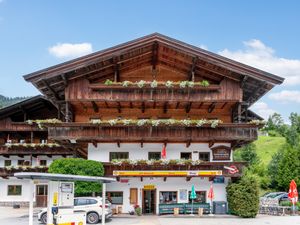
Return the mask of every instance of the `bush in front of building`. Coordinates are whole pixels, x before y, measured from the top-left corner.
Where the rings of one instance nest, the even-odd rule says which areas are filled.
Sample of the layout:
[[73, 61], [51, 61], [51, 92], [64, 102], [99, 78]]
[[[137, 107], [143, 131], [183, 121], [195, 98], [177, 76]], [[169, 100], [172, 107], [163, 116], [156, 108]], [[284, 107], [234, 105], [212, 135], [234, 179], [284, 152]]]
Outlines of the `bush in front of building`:
[[[98, 176], [103, 176], [104, 174], [104, 168], [101, 162], [76, 158], [65, 158], [61, 159], [58, 159], [53, 162], [50, 166], [48, 171], [49, 173], [70, 174], [75, 175]], [[102, 187], [99, 183], [91, 182], [86, 182], [79, 181], [75, 182], [75, 195], [78, 196], [87, 196], [92, 194], [101, 192], [102, 188]]]
[[252, 218], [256, 217], [257, 214], [259, 209], [259, 186], [257, 181], [254, 176], [248, 175], [246, 175], [241, 178], [238, 182], [229, 184], [226, 189], [227, 191], [227, 197], [228, 205], [230, 213], [244, 218]]

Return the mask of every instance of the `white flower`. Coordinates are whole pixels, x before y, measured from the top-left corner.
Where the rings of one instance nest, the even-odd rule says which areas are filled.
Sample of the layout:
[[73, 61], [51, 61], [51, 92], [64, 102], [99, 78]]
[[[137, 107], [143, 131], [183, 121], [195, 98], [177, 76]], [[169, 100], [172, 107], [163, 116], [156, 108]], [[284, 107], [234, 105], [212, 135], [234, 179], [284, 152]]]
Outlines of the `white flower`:
[[149, 120], [143, 119], [139, 120], [138, 119], [137, 124], [138, 126], [142, 126], [146, 124], [148, 121]]
[[117, 119], [112, 119], [107, 121], [111, 126], [116, 125], [117, 121]]
[[137, 82], [137, 86], [140, 88], [144, 87], [144, 86], [146, 82], [143, 80], [139, 80], [141, 81]]
[[197, 120], [196, 125], [198, 127], [200, 127], [206, 123], [208, 122], [204, 119], [201, 120]]
[[91, 122], [93, 124], [101, 124], [101, 120], [99, 119], [92, 119]]
[[33, 123], [33, 121], [31, 120], [27, 120], [27, 123], [30, 125], [34, 124]]
[[168, 81], [165, 83], [166, 87], [170, 88], [173, 87], [173, 82], [172, 81]]
[[168, 165], [169, 161], [170, 160], [164, 159], [161, 160], [163, 166], [164, 165]]
[[179, 83], [179, 87], [182, 88], [186, 88], [188, 84], [188, 81], [182, 81]]
[[185, 165], [185, 160], [183, 159], [179, 159], [181, 160], [178, 160], [177, 164], [180, 165]]
[[175, 124], [176, 120], [172, 119], [169, 119], [165, 121], [165, 124], [170, 125], [171, 125]]
[[181, 121], [183, 125], [184, 124], [186, 126], [190, 126], [191, 124], [191, 120], [187, 119], [185, 119]]
[[158, 126], [160, 124], [160, 120], [152, 120], [151, 122], [152, 126]]
[[192, 81], [187, 81], [187, 86], [192, 88], [192, 86], [193, 88], [195, 83]]
[[153, 165], [155, 161], [156, 160], [150, 159], [152, 160], [147, 160], [146, 164], [147, 162], [147, 165]]
[[128, 87], [131, 82], [129, 81], [123, 81], [122, 86], [124, 87]]
[[200, 165], [202, 161], [200, 160], [194, 160], [196, 161], [192, 161], [191, 164], [195, 166], [196, 165]]
[[130, 119], [126, 119], [122, 120], [123, 124], [126, 125], [130, 125], [132, 122], [132, 120]]
[[150, 85], [152, 88], [156, 88], [158, 86], [158, 82], [155, 80], [153, 80]]
[[218, 126], [220, 122], [221, 123], [223, 122], [219, 120], [211, 120], [210, 123], [211, 123], [211, 127], [214, 128]]

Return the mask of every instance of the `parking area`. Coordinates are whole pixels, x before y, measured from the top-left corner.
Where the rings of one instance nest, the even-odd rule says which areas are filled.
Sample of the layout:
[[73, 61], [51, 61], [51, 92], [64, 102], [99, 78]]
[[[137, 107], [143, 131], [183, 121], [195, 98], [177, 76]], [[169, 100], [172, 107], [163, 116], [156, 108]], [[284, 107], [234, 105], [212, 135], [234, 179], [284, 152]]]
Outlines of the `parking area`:
[[[300, 225], [300, 216], [274, 216], [260, 215], [254, 219], [243, 219], [230, 216], [207, 217], [203, 218], [186, 216], [182, 217], [164, 216], [147, 216], [135, 217], [137, 216], [129, 217], [120, 217], [114, 218], [106, 223], [109, 225], [171, 225], [169, 224], [176, 225], [198, 225], [238, 225], [242, 224], [249, 225], [281, 225], [285, 224], [292, 225]], [[24, 208], [19, 209], [15, 209], [4, 207], [0, 207], [0, 224], [7, 225], [24, 225], [28, 224], [28, 209]], [[38, 225], [39, 224], [35, 215], [34, 225]], [[37, 210], [35, 210], [36, 215]]]

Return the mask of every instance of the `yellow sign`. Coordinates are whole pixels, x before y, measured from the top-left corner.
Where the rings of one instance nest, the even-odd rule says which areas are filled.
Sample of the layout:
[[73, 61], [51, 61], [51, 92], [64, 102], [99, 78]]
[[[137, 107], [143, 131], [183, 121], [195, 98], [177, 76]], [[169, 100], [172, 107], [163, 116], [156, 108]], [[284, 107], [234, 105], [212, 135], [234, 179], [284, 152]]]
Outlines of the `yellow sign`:
[[53, 195], [53, 206], [57, 206], [58, 202], [58, 192], [54, 192]]
[[154, 176], [160, 177], [164, 176], [165, 177], [178, 177], [197, 176], [214, 176], [218, 175], [218, 176], [222, 175], [222, 170], [208, 170], [190, 171], [117, 171], [119, 170], [113, 171], [113, 173], [114, 176], [133, 177], [150, 177]]
[[142, 189], [147, 190], [154, 190], [155, 189], [155, 185], [149, 184], [151, 185], [144, 185], [144, 188]]

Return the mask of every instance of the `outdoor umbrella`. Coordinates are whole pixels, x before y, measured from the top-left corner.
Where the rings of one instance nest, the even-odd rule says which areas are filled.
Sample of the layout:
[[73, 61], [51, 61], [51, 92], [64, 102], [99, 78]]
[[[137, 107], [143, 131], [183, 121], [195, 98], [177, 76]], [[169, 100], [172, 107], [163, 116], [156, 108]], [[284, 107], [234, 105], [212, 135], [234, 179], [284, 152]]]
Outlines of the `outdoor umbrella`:
[[166, 146], [164, 143], [163, 148], [161, 154], [161, 158], [164, 159], [166, 159]]
[[293, 214], [295, 210], [295, 204], [297, 203], [298, 199], [298, 194], [296, 182], [293, 179], [290, 184], [288, 196], [291, 201], [292, 201], [293, 207]]
[[192, 191], [191, 189], [190, 199], [192, 200], [192, 204], [191, 215], [193, 215], [193, 203], [194, 199], [196, 199], [197, 198], [194, 185], [192, 185]]
[[210, 214], [212, 214], [212, 201], [214, 197], [214, 194], [213, 185], [211, 184], [208, 194], [208, 197], [211, 201], [211, 205]]

